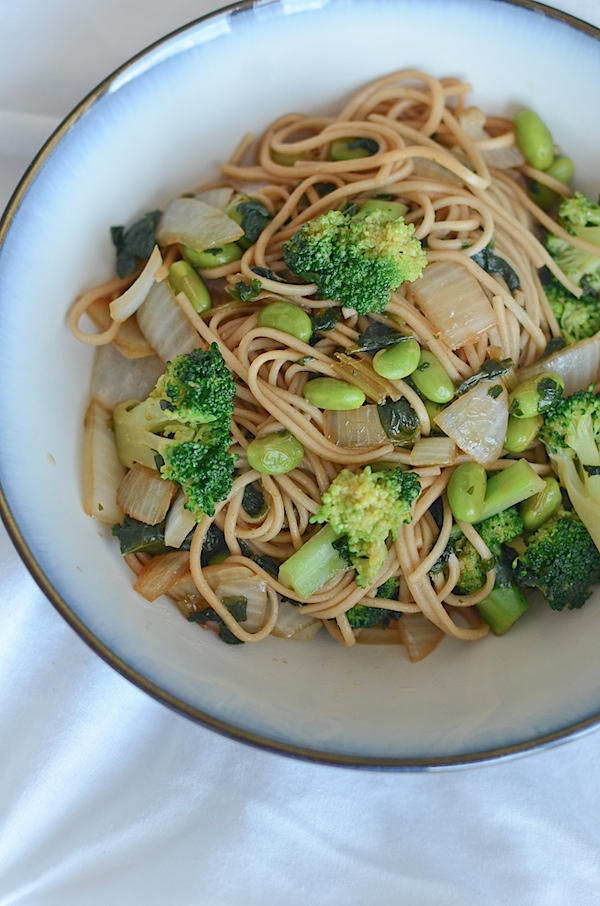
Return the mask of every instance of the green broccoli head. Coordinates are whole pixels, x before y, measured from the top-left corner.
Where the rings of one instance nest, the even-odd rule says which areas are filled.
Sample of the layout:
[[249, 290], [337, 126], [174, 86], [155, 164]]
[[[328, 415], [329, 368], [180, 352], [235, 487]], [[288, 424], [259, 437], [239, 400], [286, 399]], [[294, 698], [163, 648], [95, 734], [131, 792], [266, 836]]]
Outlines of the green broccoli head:
[[574, 508], [592, 536], [596, 545], [600, 548], [600, 397], [591, 391], [578, 391], [567, 397], [559, 400], [544, 414], [544, 422], [540, 430], [539, 438], [545, 446], [554, 469]]
[[305, 279], [316, 283], [321, 296], [365, 314], [384, 311], [391, 293], [405, 281], [414, 281], [420, 277], [427, 262], [426, 254], [414, 233], [414, 224], [405, 223], [403, 218], [393, 219], [384, 210], [374, 210], [360, 217], [332, 210], [305, 224], [283, 246], [284, 261], [291, 271]]
[[594, 335], [600, 328], [600, 296], [590, 291], [584, 291], [582, 296], [578, 298], [566, 290], [564, 286], [557, 280], [554, 279], [544, 286], [544, 291], [561, 330], [562, 335], [567, 345], [586, 339]]
[[206, 513], [213, 515], [216, 503], [226, 497], [232, 485], [233, 459], [227, 451], [231, 443], [230, 422], [236, 389], [234, 381], [215, 343], [207, 351], [200, 349], [176, 357], [167, 364], [165, 372], [145, 401], [130, 400], [119, 403], [113, 410], [113, 424], [118, 455], [122, 463], [129, 468], [137, 463], [160, 471], [162, 477], [175, 481], [183, 488], [187, 498], [186, 506], [200, 519]]
[[547, 249], [566, 276], [579, 286], [587, 282], [587, 287], [595, 292], [600, 291], [600, 206], [592, 202], [580, 192], [576, 192], [573, 196], [562, 201], [558, 209], [558, 221], [570, 234], [599, 246], [598, 255], [582, 251], [559, 237], [549, 234], [546, 240]]
[[459, 579], [457, 585], [463, 594], [470, 594], [480, 589], [486, 581], [487, 572], [499, 563], [503, 556], [504, 546], [523, 533], [524, 526], [517, 507], [512, 506], [478, 523], [475, 527], [490, 550], [492, 557], [485, 560], [480, 556], [469, 540], [461, 533], [450, 540], [451, 550], [457, 556], [460, 572]]
[[346, 537], [351, 564], [357, 572], [357, 585], [364, 588], [371, 584], [387, 557], [387, 538], [395, 539], [401, 525], [412, 520], [412, 504], [420, 494], [420, 483], [417, 474], [399, 469], [388, 469], [372, 472], [370, 465], [356, 473], [343, 469], [322, 496], [322, 504], [310, 521], [320, 523], [328, 523], [337, 535]]
[[529, 537], [526, 550], [513, 561], [513, 576], [522, 587], [538, 589], [552, 608], [558, 610], [580, 608], [591, 594], [591, 585], [600, 581], [600, 553], [581, 519], [575, 512], [560, 507], [554, 515]]

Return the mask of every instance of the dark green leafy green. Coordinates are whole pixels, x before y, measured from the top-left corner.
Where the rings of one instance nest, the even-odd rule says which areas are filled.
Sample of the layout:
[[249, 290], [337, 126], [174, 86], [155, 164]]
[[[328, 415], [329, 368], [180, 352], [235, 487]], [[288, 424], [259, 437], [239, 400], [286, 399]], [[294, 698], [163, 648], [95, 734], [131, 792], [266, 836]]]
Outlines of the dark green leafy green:
[[509, 358], [502, 360], [491, 358], [485, 360], [479, 370], [474, 374], [468, 377], [459, 384], [455, 392], [456, 396], [460, 396], [482, 381], [489, 381], [507, 374], [514, 366], [513, 360]]
[[488, 246], [472, 256], [472, 259], [489, 274], [500, 276], [505, 282], [510, 291], [513, 292], [520, 288], [520, 279], [512, 267], [501, 257], [495, 254], [491, 248]]
[[401, 446], [411, 445], [420, 435], [420, 421], [414, 410], [405, 398], [401, 397], [399, 400], [393, 401], [389, 399], [384, 403], [378, 405], [378, 411], [382, 426], [388, 438], [395, 444]]
[[110, 230], [111, 238], [116, 250], [116, 267], [118, 276], [124, 278], [134, 272], [140, 261], [146, 261], [150, 256], [155, 243], [155, 231], [162, 211], [156, 210], [147, 213], [128, 229], [121, 226], [112, 226]]
[[[242, 640], [238, 639], [226, 624], [220, 615], [210, 606], [202, 610], [190, 612], [187, 617], [190, 622], [195, 622], [202, 625], [209, 623], [215, 623], [218, 627], [218, 633], [221, 640], [227, 644], [243, 644]], [[242, 622], [246, 619], [247, 611], [247, 599], [243, 596], [231, 596], [222, 598], [222, 601], [237, 622]]]

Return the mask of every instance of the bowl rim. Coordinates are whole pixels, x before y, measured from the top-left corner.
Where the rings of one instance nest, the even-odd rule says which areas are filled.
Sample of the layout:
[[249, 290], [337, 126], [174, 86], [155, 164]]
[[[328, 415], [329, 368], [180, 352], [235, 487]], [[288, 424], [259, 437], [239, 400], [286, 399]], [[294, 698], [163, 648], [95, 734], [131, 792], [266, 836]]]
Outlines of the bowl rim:
[[[90, 648], [123, 677], [157, 701], [190, 720], [225, 737], [261, 750], [316, 764], [350, 768], [408, 772], [466, 768], [519, 757], [581, 737], [599, 729], [600, 712], [554, 731], [514, 743], [459, 755], [396, 757], [346, 755], [288, 743], [235, 726], [183, 701], [142, 675], [101, 641], [71, 609], [67, 602], [46, 576], [17, 523], [3, 488], [0, 483], [0, 517], [15, 548], [26, 568], [44, 595], [67, 623]], [[151, 43], [120, 65], [100, 82], [62, 119], [28, 166], [10, 198], [0, 219], [0, 250], [22, 202], [48, 158], [82, 116], [113, 88], [124, 75], [142, 61], [149, 60], [150, 69], [160, 61], [160, 56], [154, 61], [150, 58], [171, 41], [220, 17], [233, 15], [267, 5], [281, 4], [282, 0], [238, 0], [207, 13], [177, 28]], [[549, 7], [537, 0], [487, 0], [492, 2], [535, 12], [556, 20], [600, 42], [600, 28], [559, 9]]]

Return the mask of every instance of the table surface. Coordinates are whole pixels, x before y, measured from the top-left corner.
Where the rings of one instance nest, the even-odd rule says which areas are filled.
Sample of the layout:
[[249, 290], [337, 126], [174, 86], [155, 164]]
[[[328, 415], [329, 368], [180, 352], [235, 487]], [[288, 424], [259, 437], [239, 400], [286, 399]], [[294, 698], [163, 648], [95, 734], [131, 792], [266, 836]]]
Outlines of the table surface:
[[[118, 675], [86, 647], [38, 591], [0, 526], [0, 906], [88, 906], [254, 904], [407, 904], [411, 906], [596, 905], [600, 897], [600, 732], [510, 761], [440, 773], [374, 773], [312, 765], [251, 749], [206, 730], [167, 710]], [[0, 206], [4, 206], [25, 168], [58, 121], [111, 70], [157, 38], [223, 4], [209, 0], [18, 0], [0, 0]], [[599, 0], [561, 0], [551, 4], [600, 27]]]

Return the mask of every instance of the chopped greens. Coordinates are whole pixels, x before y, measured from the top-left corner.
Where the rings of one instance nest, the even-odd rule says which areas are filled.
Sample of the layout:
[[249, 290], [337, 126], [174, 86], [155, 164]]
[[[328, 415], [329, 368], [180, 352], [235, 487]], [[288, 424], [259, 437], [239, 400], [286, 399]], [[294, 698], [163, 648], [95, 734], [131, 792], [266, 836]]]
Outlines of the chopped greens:
[[155, 231], [162, 212], [156, 210], [146, 214], [136, 222], [128, 230], [121, 226], [112, 226], [110, 230], [111, 238], [116, 250], [116, 269], [119, 277], [124, 278], [134, 272], [140, 261], [144, 261], [149, 258], [156, 243], [155, 236]]

